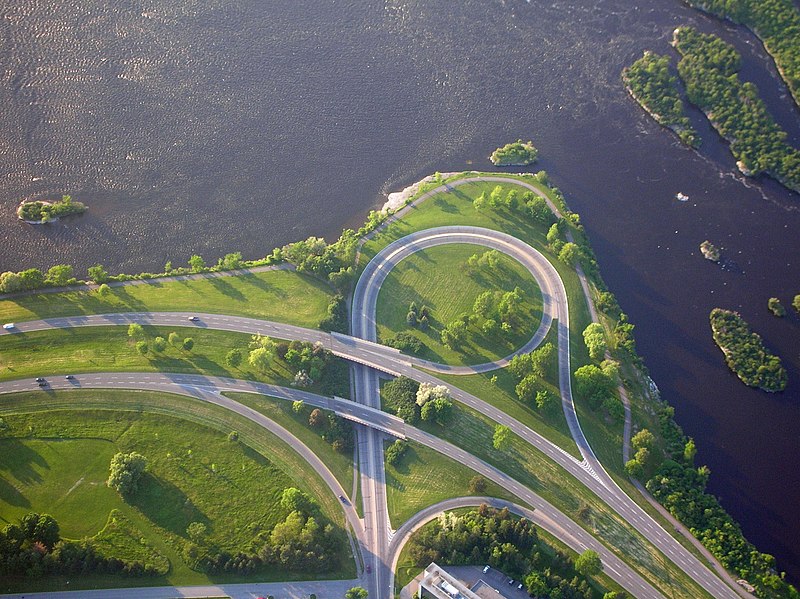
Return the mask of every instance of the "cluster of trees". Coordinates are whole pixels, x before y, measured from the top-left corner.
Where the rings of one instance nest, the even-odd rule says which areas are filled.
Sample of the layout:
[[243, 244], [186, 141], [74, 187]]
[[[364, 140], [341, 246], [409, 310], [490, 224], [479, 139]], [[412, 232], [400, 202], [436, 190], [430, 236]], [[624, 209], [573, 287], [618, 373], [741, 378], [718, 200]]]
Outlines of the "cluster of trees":
[[409, 306], [409, 309], [406, 316], [406, 322], [411, 327], [418, 327], [423, 330], [425, 330], [429, 327], [430, 309], [429, 307], [424, 305], [420, 308], [418, 308], [416, 302], [412, 301]]
[[386, 463], [393, 466], [397, 464], [407, 452], [408, 448], [408, 443], [402, 439], [398, 439], [386, 447], [385, 456]]
[[737, 312], [716, 308], [711, 311], [710, 320], [714, 340], [723, 352], [729, 368], [747, 385], [773, 392], [785, 390], [787, 382], [787, 373], [779, 357], [769, 352], [765, 347], [760, 336], [752, 331], [749, 326]]
[[[549, 224], [555, 220], [555, 216], [543, 198], [529, 190], [521, 194], [519, 190], [512, 188], [506, 194], [502, 186], [498, 185], [487, 195], [484, 191], [472, 202], [475, 209], [481, 211], [487, 208], [497, 209], [504, 208], [516, 215], [526, 217], [545, 224]], [[546, 175], [543, 171], [537, 174], [537, 180], [546, 180]]]
[[61, 539], [58, 522], [50, 515], [34, 513], [28, 513], [16, 524], [9, 524], [0, 533], [0, 574], [7, 576], [25, 576], [38, 578], [44, 575], [62, 575], [95, 573], [100, 574], [119, 574], [129, 576], [154, 576], [162, 573], [153, 566], [136, 561], [128, 562], [116, 558], [99, 555], [88, 540], [70, 541]]
[[520, 139], [515, 142], [509, 143], [497, 149], [491, 154], [490, 159], [493, 165], [498, 166], [514, 166], [519, 165], [523, 166], [531, 164], [536, 161], [538, 155], [538, 151], [533, 145], [531, 141], [524, 142]]
[[148, 343], [146, 333], [142, 325], [135, 323], [131, 323], [128, 328], [128, 336], [135, 341], [136, 350], [142, 355], [146, 355], [151, 350], [158, 353], [164, 352], [168, 345], [187, 351], [191, 351], [194, 346], [194, 340], [191, 336], [183, 338], [175, 331], [169, 333], [168, 337], [156, 336]]
[[740, 56], [733, 47], [714, 35], [702, 34], [690, 27], [680, 27], [675, 31], [674, 44], [682, 58], [678, 64], [678, 70], [685, 83], [689, 100], [705, 112], [714, 126], [730, 143], [730, 147], [743, 173], [753, 176], [763, 173], [768, 173], [789, 188], [800, 192], [800, 151], [786, 143], [787, 134], [777, 124], [768, 112], [764, 103], [759, 97], [757, 88], [751, 83], [742, 83], [737, 74], [740, 63]]
[[19, 272], [7, 271], [0, 274], [0, 293], [12, 293], [37, 289], [47, 287], [56, 287], [74, 284], [78, 281], [74, 276], [73, 269], [70, 265], [55, 265], [45, 273], [36, 268], [27, 269]]
[[419, 384], [409, 378], [401, 376], [385, 384], [382, 389], [382, 395], [388, 410], [410, 424], [414, 424], [421, 420], [444, 425], [452, 414], [453, 405], [449, 389], [443, 385], [435, 386], [428, 383]]
[[651, 472], [658, 458], [657, 450], [655, 447], [655, 437], [648, 429], [644, 428], [632, 437], [631, 442], [632, 446], [635, 451], [634, 456], [625, 465], [626, 473], [630, 476], [644, 481]]
[[336, 294], [330, 301], [327, 308], [326, 316], [320, 322], [318, 327], [322, 330], [332, 332], [349, 333], [349, 322], [346, 298], [340, 294]]
[[[352, 423], [332, 412], [315, 408], [308, 413], [308, 424], [318, 432], [324, 441], [330, 444], [335, 451], [343, 453], [350, 452], [354, 449], [354, 435]], [[307, 411], [303, 402], [300, 400], [293, 403], [293, 409], [296, 414], [305, 414]]]
[[546, 410], [555, 405], [557, 398], [547, 388], [544, 381], [553, 368], [556, 358], [556, 350], [552, 343], [548, 342], [527, 354], [520, 354], [514, 357], [509, 364], [508, 369], [517, 381], [515, 391], [520, 400], [530, 405], [534, 405], [541, 410]]
[[618, 371], [617, 363], [610, 360], [604, 360], [599, 366], [591, 364], [580, 367], [574, 372], [575, 390], [578, 398], [588, 403], [592, 409], [597, 410], [603, 409], [609, 417], [618, 422], [624, 420], [624, 407], [614, 391], [616, 386]]
[[415, 335], [413, 333], [406, 331], [402, 331], [385, 340], [384, 343], [389, 346], [409, 354], [416, 355], [420, 355], [426, 348], [425, 344]]
[[147, 467], [147, 461], [145, 457], [136, 452], [125, 453], [123, 452], [118, 452], [113, 457], [110, 464], [110, 473], [106, 485], [115, 490], [126, 499], [136, 494], [139, 488], [139, 483]]
[[346, 539], [342, 531], [334, 527], [325, 517], [314, 500], [296, 488], [284, 489], [281, 499], [281, 506], [289, 512], [285, 519], [274, 526], [270, 532], [259, 535], [251, 551], [232, 553], [225, 551], [210, 543], [208, 537], [195, 531], [186, 530], [191, 540], [187, 542], [184, 552], [195, 568], [212, 574], [225, 573], [250, 574], [267, 565], [280, 567], [284, 570], [296, 572], [302, 571], [320, 573], [334, 571], [341, 566], [341, 558], [345, 553]]
[[623, 70], [622, 77], [624, 84], [634, 99], [660, 124], [676, 132], [684, 143], [692, 147], [699, 147], [701, 141], [685, 113], [676, 78], [669, 71], [669, 57], [646, 51], [642, 57]]
[[41, 223], [47, 223], [64, 216], [81, 213], [87, 209], [85, 205], [81, 202], [73, 201], [70, 195], [63, 195], [61, 200], [51, 203], [47, 203], [39, 201], [27, 202], [23, 202], [18, 209], [18, 216], [24, 220], [29, 221], [37, 221]]
[[768, 51], [774, 58], [779, 70], [796, 102], [800, 105], [800, 13], [791, 0], [686, 0], [692, 6], [744, 25], [753, 30], [763, 42]]
[[549, 548], [539, 539], [536, 527], [525, 518], [516, 518], [507, 509], [497, 510], [482, 504], [477, 510], [458, 515], [451, 513], [444, 514], [414, 534], [408, 544], [409, 557], [417, 566], [426, 566], [431, 562], [450, 565], [487, 564], [523, 582], [532, 596], [543, 598], [576, 599], [591, 599], [593, 592], [585, 577], [599, 573], [603, 568], [595, 551], [588, 550], [574, 561], [561, 551]]
[[335, 243], [329, 245], [323, 238], [313, 237], [284, 246], [281, 250], [282, 257], [297, 266], [298, 272], [308, 272], [328, 281], [339, 291], [343, 291], [347, 289], [353, 278], [353, 265], [358, 239], [357, 234], [351, 229], [346, 229]]
[[590, 323], [583, 332], [583, 336], [585, 344], [589, 352], [591, 359], [598, 360], [604, 357], [607, 348], [604, 327], [599, 323]]

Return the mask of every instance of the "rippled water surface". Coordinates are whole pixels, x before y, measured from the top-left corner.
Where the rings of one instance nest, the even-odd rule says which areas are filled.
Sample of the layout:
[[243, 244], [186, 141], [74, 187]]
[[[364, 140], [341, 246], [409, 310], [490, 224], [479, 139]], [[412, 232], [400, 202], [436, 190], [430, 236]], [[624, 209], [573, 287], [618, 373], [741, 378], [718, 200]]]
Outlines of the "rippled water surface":
[[[199, 252], [209, 260], [239, 249], [249, 258], [262, 256], [275, 246], [312, 234], [333, 237], [345, 226], [356, 225], [391, 192], [435, 170], [489, 169], [485, 156], [497, 145], [518, 137], [534, 140], [541, 150], [542, 164], [582, 216], [595, 245], [605, 278], [635, 324], [641, 354], [686, 431], [698, 439], [700, 459], [712, 468], [711, 487], [761, 549], [774, 553], [796, 581], [800, 576], [800, 523], [795, 514], [800, 494], [800, 473], [791, 465], [800, 448], [800, 357], [798, 316], [779, 320], [767, 314], [766, 299], [776, 295], [788, 303], [800, 289], [800, 198], [769, 182], [745, 184], [732, 175], [733, 159], [697, 113], [693, 115], [706, 142], [701, 155], [684, 149], [643, 115], [620, 88], [619, 72], [645, 49], [666, 52], [673, 27], [687, 22], [736, 42], [745, 57], [744, 77], [755, 82], [793, 143], [800, 146], [800, 118], [756, 39], [691, 10], [677, 0], [337, 1], [139, 0], [17, 0], [0, 4], [0, 271], [69, 262], [82, 268], [100, 261], [113, 271], [155, 270]], [[711, 339], [707, 317], [714, 306], [739, 309], [789, 365], [790, 389], [777, 396], [748, 389], [729, 373]], [[90, 205], [89, 213], [44, 228], [17, 223], [12, 210], [21, 199], [58, 196], [66, 192]], [[699, 256], [698, 244], [706, 238], [721, 246], [742, 271], [724, 272]], [[679, 190], [691, 196], [685, 204], [672, 199]]]

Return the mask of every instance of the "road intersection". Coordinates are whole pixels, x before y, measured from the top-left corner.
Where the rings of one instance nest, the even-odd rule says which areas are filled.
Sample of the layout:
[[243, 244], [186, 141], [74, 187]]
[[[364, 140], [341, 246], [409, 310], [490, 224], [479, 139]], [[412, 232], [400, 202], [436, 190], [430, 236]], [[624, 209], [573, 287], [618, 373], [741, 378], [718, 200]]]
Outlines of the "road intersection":
[[[353, 362], [355, 400], [359, 403], [304, 394], [309, 404], [331, 409], [365, 426], [358, 427], [364, 520], [363, 525], [352, 509], [344, 511], [357, 538], [367, 570], [365, 580], [373, 597], [391, 597], [393, 575], [391, 559], [394, 543], [386, 505], [383, 462], [383, 439], [385, 433], [411, 438], [454, 458], [503, 486], [537, 511], [539, 524], [577, 550], [592, 547], [600, 553], [610, 575], [637, 597], [661, 597], [659, 593], [621, 560], [564, 514], [509, 476], [463, 450], [401, 422], [380, 410], [378, 371], [393, 376], [405, 375], [419, 382], [446, 384], [429, 371], [456, 374], [486, 372], [506, 365], [511, 356], [487, 364], [465, 367], [439, 365], [412, 358], [376, 343], [375, 316], [379, 287], [393, 266], [417, 250], [448, 243], [470, 243], [496, 249], [520, 261], [536, 279], [542, 291], [544, 310], [539, 328], [519, 352], [527, 352], [539, 345], [555, 321], [558, 333], [559, 379], [564, 413], [582, 458], [578, 459], [493, 406], [457, 388], [451, 388], [453, 398], [506, 426], [574, 476], [714, 597], [736, 597], [736, 592], [710, 571], [621, 490], [595, 456], [580, 427], [572, 398], [569, 353], [569, 306], [561, 277], [545, 257], [522, 241], [498, 231], [463, 226], [438, 228], [411, 234], [384, 248], [367, 266], [357, 284], [352, 303], [352, 335], [341, 335], [244, 317], [194, 313], [123, 313], [53, 318], [17, 323], [17, 335], [39, 330], [85, 326], [118, 326], [133, 323], [170, 326], [193, 326], [320, 343], [336, 355]], [[88, 374], [79, 375], [76, 382], [58, 380], [53, 387], [145, 388], [186, 394], [224, 406], [253, 420], [257, 413], [221, 395], [225, 391], [245, 391], [296, 399], [302, 391], [225, 378], [160, 373]], [[0, 384], [0, 393], [30, 390], [30, 381], [11, 381]], [[189, 322], [189, 316], [198, 316], [198, 322]], [[345, 494], [336, 481], [337, 494]]]

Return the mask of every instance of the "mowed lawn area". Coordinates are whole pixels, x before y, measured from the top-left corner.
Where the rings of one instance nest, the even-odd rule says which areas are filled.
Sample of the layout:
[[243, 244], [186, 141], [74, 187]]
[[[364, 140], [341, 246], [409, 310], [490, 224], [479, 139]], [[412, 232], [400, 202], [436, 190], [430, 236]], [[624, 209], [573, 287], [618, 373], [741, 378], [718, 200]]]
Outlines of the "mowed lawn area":
[[[59, 521], [62, 538], [90, 538], [102, 554], [137, 560], [144, 550], [161, 566], [164, 576], [131, 579], [94, 575], [74, 580], [68, 589], [94, 585], [131, 586], [158, 584], [200, 584], [215, 581], [243, 581], [247, 578], [232, 575], [210, 576], [191, 569], [185, 557], [189, 544], [188, 525], [194, 521], [206, 525], [208, 542], [233, 553], [258, 546], [257, 535], [267, 533], [289, 513], [279, 504], [283, 489], [296, 486], [318, 498], [324, 512], [339, 526], [343, 519], [336, 499], [301, 458], [266, 431], [227, 411], [196, 401], [167, 394], [113, 391], [51, 392], [45, 400], [39, 392], [3, 396], [0, 408], [4, 431], [0, 442], [0, 523], [9, 523], [32, 511], [51, 514]], [[148, 469], [136, 494], [126, 501], [105, 485], [111, 458], [118, 451], [137, 451], [148, 459]], [[352, 575], [350, 565], [343, 573], [260, 571], [257, 578], [276, 580]], [[26, 590], [59, 588], [54, 581], [26, 579], [2, 583]]]
[[[489, 250], [483, 246], [468, 244], [451, 244], [422, 250], [402, 260], [387, 277], [380, 291], [377, 306], [377, 319], [379, 338], [384, 341], [402, 331], [407, 331], [421, 340], [426, 349], [418, 355], [423, 358], [450, 364], [473, 364], [496, 360], [511, 353], [530, 339], [541, 322], [542, 294], [533, 276], [517, 261], [504, 255], [499, 256], [497, 265], [493, 269], [487, 265], [469, 267], [467, 261], [473, 255], [481, 256]], [[509, 334], [499, 330], [500, 319], [494, 314], [489, 315], [497, 321], [498, 329], [490, 333], [484, 333], [481, 329], [483, 318], [469, 325], [466, 341], [453, 350], [441, 342], [441, 331], [449, 323], [464, 314], [472, 314], [475, 301], [480, 294], [488, 291], [496, 294], [493, 303], [495, 308], [503, 293], [511, 291], [518, 287], [522, 290], [523, 299], [515, 325]], [[420, 309], [426, 305], [430, 310], [428, 329], [409, 326], [406, 319], [412, 301]]]
[[258, 273], [195, 280], [173, 281], [165, 279], [146, 280], [139, 284], [111, 288], [106, 296], [101, 296], [95, 291], [74, 291], [63, 293], [47, 293], [0, 300], [0, 322], [24, 321], [59, 316], [119, 312], [162, 311], [194, 311], [245, 316], [315, 328], [326, 314], [327, 306], [334, 292], [328, 285], [313, 277], [288, 270], [276, 270]]
[[449, 498], [477, 495], [507, 499], [513, 501], [515, 497], [493, 482], [484, 479], [486, 486], [482, 492], [477, 493], [469, 489], [471, 479], [477, 475], [472, 469], [425, 446], [410, 441], [403, 457], [394, 465], [386, 464], [386, 486], [388, 510], [392, 527], [396, 529], [418, 512], [425, 508]]

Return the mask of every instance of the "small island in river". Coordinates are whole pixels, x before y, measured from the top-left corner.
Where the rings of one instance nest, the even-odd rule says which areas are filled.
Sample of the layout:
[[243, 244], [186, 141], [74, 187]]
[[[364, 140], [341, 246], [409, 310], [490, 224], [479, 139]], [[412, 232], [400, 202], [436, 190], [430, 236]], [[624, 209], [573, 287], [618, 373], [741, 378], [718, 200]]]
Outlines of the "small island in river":
[[771, 353], [764, 347], [761, 337], [753, 331], [737, 312], [716, 308], [710, 313], [710, 321], [714, 340], [725, 355], [726, 361], [731, 370], [748, 386], [757, 387], [770, 392], [784, 391], [787, 383], [787, 373], [779, 357]]
[[510, 143], [496, 149], [489, 158], [494, 166], [524, 166], [529, 165], [536, 161], [538, 155], [538, 151], [533, 145], [531, 141], [524, 142], [520, 139], [515, 142]]
[[45, 201], [24, 201], [17, 207], [17, 215], [19, 219], [31, 224], [45, 224], [56, 220], [61, 217], [85, 212], [87, 208], [83, 203], [72, 200], [71, 195], [63, 195], [61, 200], [53, 202]]
[[700, 244], [700, 250], [704, 257], [705, 258], [713, 262], [719, 262], [721, 257], [720, 250], [709, 241], [706, 240]]

